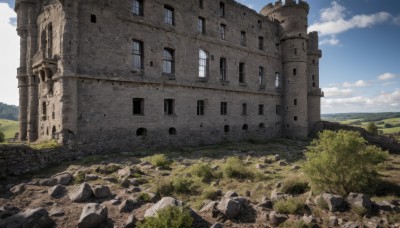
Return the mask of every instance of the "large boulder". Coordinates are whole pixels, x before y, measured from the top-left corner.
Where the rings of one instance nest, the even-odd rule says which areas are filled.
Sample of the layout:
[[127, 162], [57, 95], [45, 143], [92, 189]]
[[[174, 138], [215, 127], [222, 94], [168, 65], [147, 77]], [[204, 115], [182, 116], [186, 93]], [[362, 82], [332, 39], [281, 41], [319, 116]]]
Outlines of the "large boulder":
[[106, 198], [111, 196], [112, 195], [111, 192], [110, 188], [108, 186], [98, 185], [97, 185], [92, 188], [93, 192], [93, 195], [97, 198]]
[[344, 211], [346, 208], [345, 201], [343, 197], [339, 195], [335, 195], [326, 193], [323, 193], [323, 194], [318, 197], [317, 196], [317, 201], [320, 200], [324, 200], [326, 203], [328, 207], [329, 211], [334, 212], [340, 211]]
[[20, 194], [24, 192], [26, 188], [26, 186], [23, 182], [22, 184], [19, 184], [15, 186], [10, 189], [10, 192], [14, 194]]
[[54, 198], [59, 198], [63, 197], [66, 192], [66, 188], [62, 185], [57, 185], [55, 186], [50, 188], [48, 191], [49, 196], [53, 197]]
[[125, 223], [125, 224], [124, 228], [134, 228], [136, 227], [135, 223], [136, 225], [137, 220], [135, 216], [134, 215], [130, 215]]
[[269, 219], [270, 223], [274, 225], [274, 226], [278, 226], [282, 223], [286, 221], [289, 218], [286, 215], [280, 214], [274, 211], [272, 211], [269, 215]]
[[129, 213], [133, 211], [135, 209], [141, 206], [140, 202], [136, 199], [127, 199], [122, 202], [119, 207], [119, 212], [122, 213]]
[[209, 215], [213, 217], [214, 218], [216, 218], [218, 216], [219, 212], [216, 207], [217, 207], [218, 203], [217, 201], [212, 201], [210, 202], [203, 207], [201, 208], [200, 213], [208, 214]]
[[106, 221], [108, 216], [108, 212], [107, 208], [103, 208], [100, 204], [94, 203], [88, 203], [90, 204], [85, 205], [81, 214], [78, 225], [78, 228], [96, 228]]
[[240, 214], [241, 207], [241, 203], [239, 201], [228, 198], [223, 198], [219, 203], [217, 206], [217, 209], [229, 219], [230, 219], [234, 218]]
[[69, 185], [73, 178], [73, 175], [70, 173], [66, 172], [64, 173], [54, 174], [56, 175], [52, 176], [52, 179], [56, 179], [57, 180], [57, 184], [64, 185]]
[[58, 182], [57, 179], [53, 178], [47, 178], [49, 179], [44, 179], [39, 181], [39, 184], [42, 186], [55, 186], [57, 183]]
[[235, 191], [229, 190], [231, 191], [226, 192], [224, 196], [225, 198], [229, 198], [238, 197], [239, 196], [238, 193], [235, 192]]
[[76, 190], [71, 193], [69, 197], [70, 197], [71, 201], [76, 202], [83, 202], [85, 201], [92, 196], [93, 192], [91, 186], [87, 183], [82, 183]]
[[152, 217], [156, 215], [157, 211], [162, 209], [168, 206], [173, 206], [173, 207], [177, 206], [181, 206], [183, 205], [182, 201], [180, 201], [172, 197], [164, 197], [154, 205], [151, 208], [147, 209], [144, 215], [144, 217]]
[[54, 226], [54, 221], [49, 217], [48, 213], [45, 209], [41, 208], [38, 208], [34, 209], [29, 209], [24, 212], [22, 212], [7, 218], [3, 220], [0, 220], [0, 227], [8, 228], [9, 227], [35, 228], [49, 228]]
[[363, 208], [367, 211], [365, 212], [370, 212], [372, 207], [372, 203], [369, 197], [366, 195], [358, 193], [351, 193], [347, 196], [346, 201], [352, 208], [356, 207]]

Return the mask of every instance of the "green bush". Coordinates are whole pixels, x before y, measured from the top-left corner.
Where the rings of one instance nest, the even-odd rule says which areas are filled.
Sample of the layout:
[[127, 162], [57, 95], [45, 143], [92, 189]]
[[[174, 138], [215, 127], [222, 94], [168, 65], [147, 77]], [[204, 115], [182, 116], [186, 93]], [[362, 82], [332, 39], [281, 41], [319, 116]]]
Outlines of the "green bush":
[[137, 198], [139, 200], [143, 202], [150, 202], [151, 200], [151, 198], [149, 194], [147, 193], [140, 193]]
[[254, 178], [254, 173], [250, 171], [240, 159], [236, 157], [229, 157], [226, 162], [225, 166], [223, 168], [224, 173], [226, 177], [230, 178], [245, 179], [250, 179]]
[[290, 199], [281, 199], [274, 203], [273, 208], [276, 212], [286, 214], [294, 214], [300, 212], [304, 207], [304, 200], [301, 198], [292, 198]]
[[5, 137], [4, 133], [0, 131], [0, 143], [5, 141]]
[[306, 153], [307, 161], [303, 168], [304, 171], [317, 191], [325, 191], [346, 196], [351, 192], [372, 193], [374, 189], [372, 188], [378, 180], [377, 165], [385, 161], [388, 155], [387, 153], [374, 146], [367, 145], [365, 141], [358, 132], [340, 130], [339, 132], [325, 131], [320, 134], [318, 140], [314, 140]]
[[80, 184], [84, 182], [85, 182], [85, 173], [81, 172], [78, 172], [74, 177], [73, 183], [76, 184]]
[[142, 222], [135, 223], [137, 228], [190, 228], [193, 222], [193, 218], [191, 217], [189, 209], [180, 207], [175, 207], [169, 206], [165, 208], [158, 211], [156, 217], [148, 217]]
[[147, 158], [148, 161], [153, 165], [157, 167], [160, 167], [169, 168], [170, 164], [171, 164], [167, 157], [163, 154], [157, 154]]
[[166, 179], [160, 179], [156, 181], [155, 190], [156, 194], [162, 197], [171, 196], [174, 192], [174, 187], [171, 181], [172, 180]]
[[286, 179], [282, 184], [281, 190], [283, 193], [295, 195], [298, 194], [302, 194], [310, 190], [310, 188], [308, 182], [304, 180], [302, 180], [298, 178], [288, 178], [290, 179]]
[[369, 122], [367, 125], [366, 130], [370, 133], [376, 135], [378, 134], [378, 129], [374, 122]]
[[207, 188], [202, 191], [201, 198], [203, 199], [216, 200], [219, 195], [218, 190], [218, 189], [211, 187], [209, 188]]
[[219, 178], [222, 176], [222, 173], [214, 171], [210, 165], [211, 164], [207, 164], [203, 163], [202, 164], [198, 164], [193, 166], [192, 169], [192, 173], [197, 176], [202, 178], [202, 181], [205, 182], [210, 182], [214, 179]]
[[193, 181], [187, 178], [181, 177], [177, 177], [173, 179], [172, 184], [174, 191], [178, 193], [189, 193], [191, 192], [191, 188], [193, 183]]

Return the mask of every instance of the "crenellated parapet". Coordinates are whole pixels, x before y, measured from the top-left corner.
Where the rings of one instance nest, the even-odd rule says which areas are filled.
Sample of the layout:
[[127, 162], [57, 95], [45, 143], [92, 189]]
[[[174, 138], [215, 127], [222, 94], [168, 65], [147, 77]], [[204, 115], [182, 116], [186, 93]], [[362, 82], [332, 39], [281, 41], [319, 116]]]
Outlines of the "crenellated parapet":
[[261, 14], [266, 16], [283, 7], [300, 7], [300, 8], [305, 10], [308, 14], [310, 8], [308, 3], [306, 1], [302, 0], [297, 1], [295, 0], [286, 0], [284, 5], [281, 0], [278, 0], [274, 3], [270, 3], [261, 9], [260, 14]]

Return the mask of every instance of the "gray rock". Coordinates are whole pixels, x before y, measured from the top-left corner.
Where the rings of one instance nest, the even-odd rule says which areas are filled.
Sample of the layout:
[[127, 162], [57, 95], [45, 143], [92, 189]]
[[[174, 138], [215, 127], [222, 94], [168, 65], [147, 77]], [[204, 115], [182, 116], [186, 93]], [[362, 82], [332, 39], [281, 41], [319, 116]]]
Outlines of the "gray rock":
[[370, 212], [372, 207], [372, 203], [370, 199], [367, 195], [356, 193], [351, 193], [347, 196], [346, 201], [352, 208], [355, 207], [360, 207], [364, 208], [367, 212]]
[[107, 176], [103, 178], [103, 180], [108, 181], [112, 183], [118, 183], [118, 179], [114, 177], [110, 176]]
[[135, 223], [136, 225], [137, 220], [135, 216], [133, 215], [129, 215], [129, 216], [126, 222], [125, 221], [125, 225], [124, 228], [134, 228], [136, 227]]
[[15, 228], [19, 227], [24, 228], [50, 228], [54, 226], [54, 221], [49, 217], [48, 213], [45, 209], [41, 208], [37, 208], [35, 209], [29, 209], [24, 212], [19, 213], [0, 221], [0, 227], [9, 228]]
[[279, 161], [281, 159], [280, 156], [281, 155], [276, 154], [274, 157], [274, 161]]
[[15, 186], [10, 189], [10, 192], [14, 194], [20, 194], [24, 192], [26, 188], [26, 185], [24, 183], [20, 183], [22, 184], [19, 184]]
[[344, 228], [360, 228], [364, 227], [357, 222], [350, 221], [348, 222], [347, 222], [340, 227]]
[[280, 214], [274, 211], [272, 211], [269, 215], [269, 219], [270, 223], [274, 225], [274, 226], [278, 226], [282, 223], [286, 221], [289, 218], [286, 215]]
[[52, 217], [60, 217], [65, 215], [65, 211], [61, 208], [52, 208], [49, 213], [49, 216]]
[[99, 177], [98, 175], [92, 174], [86, 174], [85, 176], [85, 180], [86, 182], [91, 181], [97, 180]]
[[81, 214], [78, 225], [78, 228], [96, 228], [106, 221], [108, 216], [108, 212], [107, 208], [103, 208], [100, 204], [94, 203], [90, 203], [86, 205], [85, 205]]
[[130, 185], [135, 186], [139, 186], [140, 184], [139, 180], [136, 178], [132, 178], [128, 179], [128, 180], [130, 184]]
[[93, 192], [91, 187], [88, 183], [84, 182], [86, 183], [82, 183], [76, 190], [71, 193], [69, 197], [70, 197], [71, 201], [76, 202], [83, 202], [85, 201], [93, 195]]
[[306, 225], [310, 225], [316, 223], [317, 221], [315, 216], [311, 215], [310, 216], [304, 215], [302, 219], [303, 221]]
[[266, 168], [266, 166], [262, 164], [257, 164], [256, 163], [255, 168], [259, 170]]
[[298, 165], [293, 165], [292, 168], [292, 170], [299, 170], [301, 167]]
[[218, 203], [217, 201], [212, 201], [210, 202], [203, 207], [202, 208], [200, 211], [200, 213], [202, 213], [210, 215], [214, 218], [216, 218], [218, 216], [219, 212], [216, 207], [217, 207]]
[[230, 219], [234, 218], [240, 214], [241, 204], [241, 203], [235, 200], [228, 198], [223, 198], [219, 204], [217, 205], [217, 209], [229, 219]]
[[379, 210], [389, 212], [396, 211], [396, 206], [392, 204], [388, 201], [384, 200], [386, 201], [378, 202], [374, 202], [374, 207], [375, 207]]
[[134, 193], [141, 192], [142, 191], [140, 187], [133, 186], [128, 189], [126, 189], [126, 193], [131, 194], [129, 193]]
[[279, 166], [287, 166], [288, 165], [287, 162], [283, 161], [279, 161], [278, 165], [279, 163]]
[[140, 202], [136, 199], [127, 199], [122, 202], [119, 207], [119, 212], [122, 213], [129, 213], [133, 211], [135, 209], [141, 206]]
[[48, 178], [50, 179], [44, 179], [39, 181], [39, 184], [42, 186], [55, 186], [57, 183], [57, 179], [53, 178]]
[[73, 178], [73, 175], [70, 173], [67, 172], [63, 173], [57, 174], [52, 177], [52, 179], [56, 179], [57, 180], [57, 184], [64, 185], [69, 185]]
[[329, 227], [331, 227], [338, 226], [339, 224], [338, 217], [334, 216], [330, 216], [329, 219]]
[[106, 198], [111, 196], [112, 195], [111, 192], [110, 188], [107, 186], [97, 185], [92, 188], [93, 191], [93, 195], [97, 198]]
[[277, 201], [283, 199], [288, 199], [292, 198], [292, 195], [279, 192], [279, 190], [278, 189], [274, 189], [271, 193], [271, 197], [270, 197], [272, 201]]
[[263, 201], [256, 206], [258, 206], [264, 208], [272, 209], [273, 205], [273, 202], [270, 200], [265, 200]]
[[340, 211], [344, 211], [346, 206], [345, 203], [344, 198], [339, 195], [335, 195], [326, 193], [323, 193], [321, 196], [323, 200], [325, 200], [329, 208], [329, 211], [334, 212]]
[[239, 196], [235, 191], [229, 190], [231, 191], [226, 192], [224, 196], [225, 198], [229, 198], [238, 197]]
[[65, 187], [61, 185], [57, 185], [55, 186], [50, 188], [48, 191], [49, 196], [53, 197], [54, 198], [59, 198], [63, 197], [66, 192], [67, 191]]
[[150, 208], [146, 210], [144, 217], [151, 217], [156, 215], [157, 211], [164, 208], [168, 206], [182, 206], [183, 204], [182, 202], [174, 198], [170, 197], [165, 197], [163, 198]]

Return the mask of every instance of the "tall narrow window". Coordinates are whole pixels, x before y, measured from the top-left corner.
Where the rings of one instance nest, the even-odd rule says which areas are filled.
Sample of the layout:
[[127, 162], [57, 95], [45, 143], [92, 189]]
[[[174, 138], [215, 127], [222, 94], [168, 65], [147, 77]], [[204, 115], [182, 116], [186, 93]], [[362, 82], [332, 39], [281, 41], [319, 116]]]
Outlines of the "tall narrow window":
[[246, 32], [242, 31], [241, 32], [240, 42], [241, 46], [246, 46]]
[[265, 85], [265, 78], [264, 67], [260, 66], [259, 67], [259, 86], [261, 87]]
[[276, 115], [279, 115], [277, 116], [281, 115], [281, 106], [280, 105], [276, 105]]
[[221, 18], [225, 17], [225, 4], [222, 2], [220, 2], [220, 16]]
[[239, 83], [245, 83], [245, 63], [239, 63]]
[[199, 52], [199, 76], [200, 78], [204, 78], [208, 77], [208, 55], [204, 50], [200, 49]]
[[259, 37], [258, 40], [258, 49], [260, 50], [264, 50], [264, 38], [263, 37]]
[[46, 102], [43, 102], [42, 105], [42, 114], [43, 116], [47, 116], [47, 107]]
[[134, 15], [143, 16], [143, 0], [132, 0], [132, 12]]
[[264, 115], [264, 105], [260, 104], [258, 110], [258, 115]]
[[133, 40], [132, 54], [133, 58], [133, 69], [143, 69], [143, 42], [137, 40]]
[[315, 79], [315, 75], [312, 75], [312, 79], [314, 82]]
[[276, 43], [275, 46], [275, 54], [278, 54], [279, 52], [280, 47], [279, 43]]
[[296, 107], [297, 103], [297, 99], [294, 99], [294, 104]]
[[51, 22], [48, 26], [47, 36], [48, 34], [47, 41], [47, 52], [48, 58], [53, 58], [53, 28]]
[[276, 88], [280, 88], [280, 75], [277, 71], [275, 74], [275, 86]]
[[221, 115], [227, 115], [227, 102], [221, 102]]
[[198, 100], [197, 103], [197, 115], [204, 115], [205, 105], [205, 101], [203, 100]]
[[259, 19], [258, 21], [258, 29], [261, 30], [262, 28], [262, 23]]
[[167, 115], [173, 115], [174, 113], [174, 99], [165, 99], [164, 102], [164, 114]]
[[168, 6], [164, 6], [164, 23], [169, 24], [167, 25], [172, 25], [173, 27], [174, 23], [174, 10], [173, 8]]
[[220, 61], [220, 71], [221, 79], [222, 81], [226, 81], [227, 79], [227, 75], [226, 73], [227, 69], [226, 60], [225, 58], [221, 58]]
[[220, 34], [220, 39], [225, 40], [226, 25], [224, 24], [220, 24], [220, 32], [219, 30]]
[[297, 48], [294, 48], [294, 55], [295, 55], [299, 54], [297, 52]]
[[163, 55], [163, 73], [168, 74], [173, 74], [174, 72], [174, 50], [168, 48], [164, 48]]
[[247, 115], [247, 103], [243, 103], [242, 106], [242, 115], [245, 116]]
[[293, 68], [293, 75], [297, 75], [297, 69], [295, 68]]
[[204, 0], [199, 0], [199, 8], [202, 9], [204, 8]]
[[144, 115], [144, 99], [142, 98], [133, 98], [133, 115]]
[[198, 32], [202, 34], [205, 34], [205, 19], [201, 17], [199, 17], [198, 20]]

